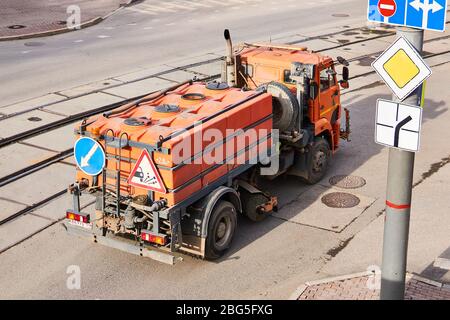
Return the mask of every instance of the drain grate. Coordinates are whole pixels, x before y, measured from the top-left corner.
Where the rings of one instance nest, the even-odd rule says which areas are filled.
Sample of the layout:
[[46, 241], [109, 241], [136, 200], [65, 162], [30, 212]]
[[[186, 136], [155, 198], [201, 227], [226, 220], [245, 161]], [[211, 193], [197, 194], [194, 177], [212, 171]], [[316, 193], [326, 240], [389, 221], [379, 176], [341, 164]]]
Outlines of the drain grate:
[[351, 208], [356, 206], [360, 203], [360, 199], [356, 196], [348, 193], [340, 192], [333, 192], [325, 195], [321, 198], [322, 203], [323, 203], [327, 206], [333, 208]]
[[345, 189], [354, 189], [359, 188], [365, 185], [366, 183], [365, 179], [361, 177], [357, 176], [347, 175], [337, 175], [330, 178], [329, 183], [334, 186]]

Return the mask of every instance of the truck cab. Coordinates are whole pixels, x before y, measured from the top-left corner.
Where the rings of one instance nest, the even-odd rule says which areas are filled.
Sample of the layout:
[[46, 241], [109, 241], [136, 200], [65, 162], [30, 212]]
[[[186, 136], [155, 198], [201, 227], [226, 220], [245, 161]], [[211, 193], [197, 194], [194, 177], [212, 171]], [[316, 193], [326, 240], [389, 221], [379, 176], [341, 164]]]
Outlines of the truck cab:
[[264, 87], [267, 83], [275, 82], [289, 89], [296, 96], [298, 85], [292, 70], [293, 65], [306, 67], [309, 71], [302, 86], [303, 97], [302, 118], [301, 122], [304, 128], [311, 127], [314, 136], [325, 136], [333, 154], [338, 150], [340, 137], [348, 138], [349, 129], [341, 131], [341, 114], [342, 110], [340, 98], [341, 88], [348, 88], [348, 66], [343, 67], [343, 79], [338, 82], [337, 73], [335, 67], [337, 63], [330, 57], [309, 51], [305, 48], [286, 45], [276, 45], [269, 43], [259, 43], [253, 44], [245, 43], [237, 47], [234, 57], [235, 65], [235, 86], [243, 88], [254, 89]]

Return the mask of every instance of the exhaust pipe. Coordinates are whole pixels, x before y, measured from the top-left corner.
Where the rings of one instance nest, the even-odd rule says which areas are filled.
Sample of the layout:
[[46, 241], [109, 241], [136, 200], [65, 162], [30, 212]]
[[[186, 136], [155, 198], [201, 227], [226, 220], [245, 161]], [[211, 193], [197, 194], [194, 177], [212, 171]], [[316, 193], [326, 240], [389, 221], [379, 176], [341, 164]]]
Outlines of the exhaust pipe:
[[236, 83], [235, 70], [235, 61], [233, 53], [233, 48], [230, 33], [228, 29], [224, 29], [224, 37], [226, 41], [227, 48], [227, 52], [225, 66], [225, 79], [224, 79], [230, 87], [235, 87]]

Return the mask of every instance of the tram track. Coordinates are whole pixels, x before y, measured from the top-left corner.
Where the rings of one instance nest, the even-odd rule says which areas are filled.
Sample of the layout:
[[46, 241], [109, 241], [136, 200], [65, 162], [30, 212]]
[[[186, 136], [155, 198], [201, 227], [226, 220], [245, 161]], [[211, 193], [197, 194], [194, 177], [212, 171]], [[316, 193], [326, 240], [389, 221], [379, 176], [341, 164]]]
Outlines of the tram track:
[[[36, 128], [28, 130], [0, 140], [0, 148], [4, 147], [47, 132], [57, 129], [61, 127], [81, 120], [119, 107], [123, 105], [139, 99], [151, 93], [138, 96], [69, 116], [63, 119], [58, 120]], [[92, 91], [47, 104], [31, 107], [25, 110], [4, 116], [0, 120], [1, 121], [55, 104], [74, 99], [111, 88], [115, 88], [127, 84], [137, 82], [172, 72], [206, 64], [220, 61], [224, 58], [216, 58], [164, 71], [153, 75], [132, 80], [125, 83], [117, 84], [97, 90]], [[42, 169], [69, 158], [73, 155], [73, 149], [68, 149], [58, 153], [53, 156], [0, 178], [0, 188]], [[68, 189], [64, 188], [46, 198], [26, 207], [7, 217], [0, 221], [0, 226], [21, 216], [31, 212], [42, 206], [47, 204], [66, 193]], [[366, 39], [359, 40], [315, 51], [316, 52], [323, 52], [377, 39], [395, 34], [395, 32], [390, 33]], [[348, 59], [349, 62], [353, 62], [380, 54], [383, 51], [379, 51]], [[326, 35], [311, 37], [310, 40], [319, 39], [324, 36], [335, 35], [360, 29], [362, 28], [353, 28]], [[426, 55], [423, 58], [426, 59], [449, 53], [450, 49], [445, 51]], [[370, 75], [375, 73], [375, 71], [370, 71], [350, 77], [351, 80]], [[208, 81], [216, 79], [221, 76], [217, 74], [197, 80], [202, 81]], [[448, 39], [450, 36], [443, 36], [432, 39], [428, 39], [425, 43]], [[364, 89], [366, 87], [363, 87], [343, 93], [349, 93]]]

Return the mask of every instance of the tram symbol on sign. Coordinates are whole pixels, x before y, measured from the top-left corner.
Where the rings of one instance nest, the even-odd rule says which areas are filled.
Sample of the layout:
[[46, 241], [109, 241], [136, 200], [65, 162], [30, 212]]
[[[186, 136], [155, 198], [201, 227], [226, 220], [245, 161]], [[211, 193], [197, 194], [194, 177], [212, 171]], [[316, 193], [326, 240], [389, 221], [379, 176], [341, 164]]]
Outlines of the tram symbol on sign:
[[422, 108], [381, 99], [377, 100], [375, 133], [375, 139], [376, 143], [392, 147], [415, 152], [419, 150], [420, 140], [420, 134], [422, 118]]

